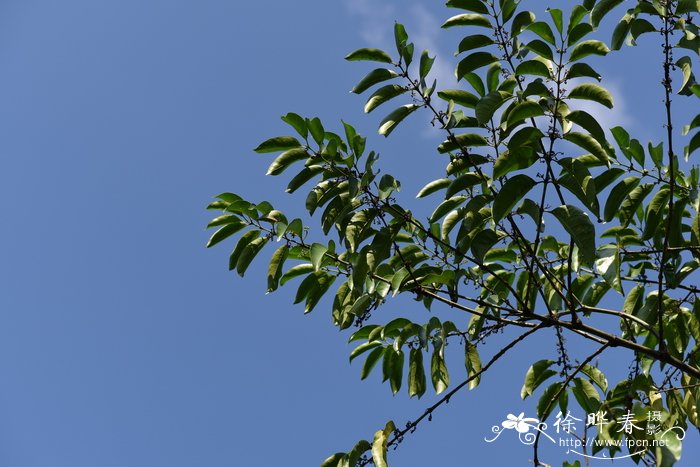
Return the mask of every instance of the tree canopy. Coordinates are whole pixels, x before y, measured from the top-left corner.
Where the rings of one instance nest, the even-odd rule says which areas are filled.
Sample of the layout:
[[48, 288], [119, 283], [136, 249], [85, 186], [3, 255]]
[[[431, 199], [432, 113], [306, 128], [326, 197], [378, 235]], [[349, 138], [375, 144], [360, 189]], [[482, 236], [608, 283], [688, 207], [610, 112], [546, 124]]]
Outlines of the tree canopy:
[[[524, 341], [551, 331], [550, 357], [523, 369], [522, 398], [538, 397], [536, 418], [511, 416], [499, 427], [530, 436], [534, 465], [550, 465], [538, 455], [548, 419], [560, 421], [576, 406], [589, 416], [578, 440], [597, 440], [563, 465], [574, 465], [601, 456], [626, 458], [649, 465], [670, 466], [680, 459], [684, 431], [700, 424], [700, 289], [693, 284], [700, 261], [700, 172], [692, 162], [700, 145], [700, 114], [679, 124], [678, 107], [697, 108], [700, 89], [691, 70], [700, 53], [698, 0], [590, 0], [544, 11], [527, 11], [529, 1], [449, 0], [446, 6], [455, 10], [442, 26], [462, 32], [455, 72], [460, 84], [456, 89], [442, 89], [430, 73], [435, 59], [427, 49], [419, 53], [402, 23], [394, 24], [395, 50], [360, 48], [344, 57], [349, 61], [370, 61], [376, 66], [357, 82], [351, 92], [368, 95], [364, 112], [386, 112], [377, 132], [387, 138], [409, 115], [423, 113], [444, 135], [436, 150], [446, 163], [444, 177], [426, 182], [417, 194], [399, 192], [402, 184], [382, 166], [380, 157], [349, 122], [332, 129], [325, 123], [290, 112], [281, 118], [290, 126], [290, 135], [275, 136], [259, 144], [256, 153], [274, 154], [266, 175], [287, 176], [286, 193], [303, 192], [306, 212], [295, 217], [279, 211], [269, 201], [250, 201], [235, 193], [221, 193], [208, 208], [223, 212], [207, 225], [215, 230], [207, 247], [236, 237], [228, 268], [243, 276], [254, 259], [268, 250], [267, 291], [295, 285], [295, 300], [308, 314], [320, 304], [330, 309], [333, 325], [348, 332], [354, 346], [349, 360], [362, 359], [361, 379], [378, 370], [393, 394], [403, 390], [420, 399], [429, 390], [443, 396], [403, 428], [389, 421], [372, 436], [329, 457], [322, 466], [388, 465], [388, 449], [401, 443], [416, 427], [460, 391], [476, 388], [487, 371]], [[664, 138], [645, 142], [622, 126], [603, 127], [587, 102], [612, 109], [615, 98], [588, 59], [595, 56], [610, 59], [642, 39], [659, 43], [659, 56], [649, 58], [649, 70], [659, 75]], [[383, 317], [380, 308], [398, 295], [410, 296], [431, 312], [424, 321]], [[623, 349], [629, 360], [616, 364], [630, 375], [613, 386], [596, 362], [613, 349]], [[432, 213], [425, 217], [414, 214], [411, 197], [433, 199]], [[494, 352], [484, 354], [485, 343], [500, 333], [509, 339]], [[601, 20], [617, 15], [611, 37], [601, 37]], [[463, 353], [463, 368], [447, 365], [447, 351]], [[589, 342], [584, 353], [566, 343], [571, 336]]]

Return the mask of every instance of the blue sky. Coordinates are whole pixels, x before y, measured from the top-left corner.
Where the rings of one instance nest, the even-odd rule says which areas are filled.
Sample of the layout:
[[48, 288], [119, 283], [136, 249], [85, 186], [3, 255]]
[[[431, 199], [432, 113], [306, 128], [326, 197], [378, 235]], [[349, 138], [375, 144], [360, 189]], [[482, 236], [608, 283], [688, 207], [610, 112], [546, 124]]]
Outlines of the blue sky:
[[[393, 418], [400, 425], [420, 414], [433, 398], [410, 400], [403, 394], [396, 397], [375, 377], [359, 382], [359, 365], [348, 366], [346, 336], [336, 332], [323, 305], [307, 317], [292, 303], [293, 286], [265, 297], [264, 263], [258, 261], [243, 281], [226, 270], [227, 247], [204, 250], [210, 213], [203, 208], [218, 192], [231, 191], [291, 208], [297, 200], [284, 195], [281, 180], [263, 176], [271, 159], [251, 152], [260, 141], [288, 131], [278, 117], [289, 111], [322, 118], [328, 127], [339, 128], [341, 118], [356, 124], [385, 157], [384, 164], [403, 181], [407, 199], [432, 176], [439, 177], [446, 162], [433, 152], [440, 133], [425, 129], [426, 116], [416, 116], [388, 140], [373, 135], [381, 115], [362, 115], [364, 100], [348, 92], [367, 67], [344, 62], [343, 55], [359, 47], [390, 45], [393, 20], [405, 22], [418, 50], [426, 46], [450, 59], [457, 35], [437, 27], [451, 12], [425, 1], [260, 2], [149, 0], [73, 0], [65, 2], [6, 0], [0, 3], [0, 201], [3, 213], [0, 310], [0, 464], [10, 467], [143, 467], [317, 465], [332, 452], [346, 450]], [[482, 438], [508, 414], [532, 409], [517, 397], [528, 362], [547, 356], [554, 340], [516, 353], [476, 390], [456, 398], [392, 454], [396, 466], [424, 466], [439, 456], [445, 466], [498, 465], [530, 459], [530, 450], [513, 440], [487, 445]], [[660, 79], [641, 50], [628, 50], [605, 70], [607, 85], [624, 93], [613, 114], [600, 114], [601, 121], [622, 120], [645, 139], [660, 133], [660, 122], [651, 121], [659, 99], [637, 97]], [[386, 311], [423, 319], [426, 313], [409, 301], [399, 301]], [[449, 82], [451, 60], [436, 64], [437, 77]], [[410, 169], [421, 162], [421, 178]], [[454, 362], [456, 381], [462, 364]], [[696, 440], [684, 447], [691, 455]], [[627, 73], [639, 77], [630, 85]]]

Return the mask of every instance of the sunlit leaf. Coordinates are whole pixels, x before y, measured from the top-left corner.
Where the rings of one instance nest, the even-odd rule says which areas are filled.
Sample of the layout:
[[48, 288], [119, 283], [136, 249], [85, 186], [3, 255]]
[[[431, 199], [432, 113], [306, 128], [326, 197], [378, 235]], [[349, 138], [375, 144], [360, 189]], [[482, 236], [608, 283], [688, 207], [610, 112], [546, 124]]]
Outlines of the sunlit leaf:
[[379, 68], [374, 70], [369, 73], [353, 88], [351, 92], [358, 94], [360, 94], [372, 86], [381, 82], [395, 78], [399, 76], [397, 73], [392, 70], [387, 69], [383, 68]]
[[598, 27], [602, 19], [614, 8], [623, 2], [623, 0], [599, 0], [596, 4], [591, 13], [591, 22], [594, 27]]
[[467, 13], [454, 16], [450, 18], [443, 23], [441, 27], [444, 28], [448, 28], [456, 26], [478, 26], [488, 28], [492, 28], [491, 22], [484, 16], [480, 14]]
[[379, 49], [373, 48], [362, 48], [352, 52], [345, 57], [346, 60], [353, 61], [365, 60], [372, 61], [382, 62], [387, 63], [392, 63], [391, 57], [385, 52]]
[[574, 62], [580, 60], [580, 59], [589, 55], [596, 55], [603, 56], [610, 52], [610, 49], [603, 42], [596, 40], [587, 40], [577, 44], [572, 50], [568, 60]]
[[525, 377], [525, 381], [521, 390], [521, 398], [524, 399], [534, 393], [535, 389], [550, 377], [558, 373], [550, 368], [555, 361], [549, 360], [540, 360], [529, 367]]
[[408, 91], [406, 88], [395, 84], [392, 84], [381, 87], [374, 92], [368, 99], [364, 109], [367, 114], [380, 105]]
[[384, 136], [388, 136], [402, 120], [419, 108], [419, 106], [412, 104], [407, 104], [396, 109], [384, 118], [380, 124], [378, 132]]
[[582, 99], [596, 102], [609, 108], [613, 108], [613, 97], [606, 89], [596, 84], [590, 83], [586, 83], [575, 86], [569, 93], [568, 97], [572, 99]]

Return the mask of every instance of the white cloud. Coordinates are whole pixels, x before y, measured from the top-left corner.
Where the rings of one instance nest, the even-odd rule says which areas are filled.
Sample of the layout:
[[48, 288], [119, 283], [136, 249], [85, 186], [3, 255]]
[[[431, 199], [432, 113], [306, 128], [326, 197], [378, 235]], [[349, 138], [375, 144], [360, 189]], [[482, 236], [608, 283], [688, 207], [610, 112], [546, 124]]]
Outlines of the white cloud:
[[384, 4], [371, 0], [346, 0], [345, 4], [349, 14], [359, 17], [360, 21], [359, 33], [362, 39], [366, 41], [369, 46], [387, 49], [392, 45], [391, 37], [393, 20], [396, 20], [395, 16], [395, 11], [392, 5]]
[[431, 75], [433, 79], [437, 79], [439, 88], [453, 87], [457, 83], [452, 64], [446, 59], [449, 55], [442, 50], [438, 40], [441, 31], [440, 27], [441, 23], [437, 18], [422, 5], [417, 4], [409, 9], [411, 22], [415, 30], [412, 34], [412, 40], [420, 50], [418, 53], [427, 48], [432, 56], [436, 56]]
[[438, 80], [439, 87], [450, 87], [456, 84], [453, 67], [446, 58], [450, 54], [443, 51], [439, 41], [440, 27], [441, 23], [438, 18], [423, 5], [417, 3], [411, 4], [399, 12], [391, 5], [369, 0], [345, 0], [346, 8], [350, 14], [359, 17], [359, 36], [367, 42], [367, 46], [384, 49], [391, 54], [395, 47], [393, 37], [393, 21], [398, 21], [406, 26], [410, 41], [414, 43], [416, 48], [416, 62], [424, 49], [428, 49], [431, 56], [436, 56], [431, 73], [432, 78]]
[[[357, 18], [359, 26], [358, 32], [361, 38], [366, 42], [366, 46], [380, 48], [395, 56], [395, 45], [393, 35], [393, 27], [395, 20], [405, 25], [410, 41], [415, 44], [414, 62], [411, 67], [411, 75], [416, 76], [420, 56], [426, 48], [429, 52], [430, 56], [435, 58], [431, 72], [427, 80], [429, 85], [436, 79], [438, 89], [453, 88], [458, 84], [454, 72], [454, 64], [450, 63], [451, 54], [445, 51], [445, 45], [440, 43], [440, 36], [442, 32], [440, 19], [424, 5], [416, 2], [406, 2], [401, 4], [401, 9], [397, 10], [395, 6], [387, 3], [370, 0], [346, 0], [345, 4], [348, 12]], [[420, 133], [424, 136], [434, 138], [436, 133], [442, 131], [438, 127], [428, 126]]]

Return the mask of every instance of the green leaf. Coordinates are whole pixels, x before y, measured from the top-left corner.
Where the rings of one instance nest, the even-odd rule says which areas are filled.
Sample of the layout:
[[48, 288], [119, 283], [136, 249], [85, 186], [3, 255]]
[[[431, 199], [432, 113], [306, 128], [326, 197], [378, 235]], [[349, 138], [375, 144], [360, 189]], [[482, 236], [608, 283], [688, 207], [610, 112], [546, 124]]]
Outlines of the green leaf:
[[372, 445], [372, 459], [376, 467], [388, 467], [386, 457], [388, 441], [389, 436], [396, 428], [393, 422], [389, 421], [383, 430], [380, 430], [375, 433]]
[[583, 303], [589, 306], [596, 306], [604, 296], [610, 289], [610, 285], [606, 282], [601, 280], [591, 286], [584, 296]]
[[591, 12], [591, 22], [593, 26], [597, 28], [603, 18], [614, 8], [623, 2], [623, 0], [600, 0], [595, 6]]
[[[368, 339], [370, 335], [376, 329], [382, 327], [377, 324], [369, 324], [362, 327], [353, 333], [348, 340], [348, 343], [364, 339]], [[375, 342], [377, 341], [372, 341]]]
[[407, 88], [394, 84], [390, 85], [382, 86], [373, 93], [368, 99], [365, 105], [364, 110], [365, 113], [369, 113], [380, 105], [408, 91]]
[[442, 24], [441, 28], [448, 28], [456, 26], [477, 26], [482, 27], [491, 28], [492, 26], [489, 20], [484, 16], [480, 14], [468, 13], [454, 16], [450, 18]]
[[260, 237], [255, 239], [248, 243], [241, 253], [236, 266], [236, 271], [240, 276], [244, 276], [245, 272], [252, 261], [269, 239], [268, 237]]
[[618, 215], [622, 226], [625, 227], [631, 222], [639, 207], [643, 201], [651, 192], [655, 185], [652, 183], [647, 183], [639, 186], [633, 189], [625, 199], [619, 208]]
[[682, 130], [682, 134], [685, 136], [686, 135], [692, 130], [696, 128], [700, 127], [700, 113], [693, 118], [693, 119], [689, 125], [684, 126]]
[[632, 21], [631, 26], [631, 30], [632, 36], [635, 40], [643, 34], [657, 31], [653, 24], [645, 19], [637, 18]]
[[[645, 289], [644, 290], [644, 285], [639, 284], [631, 289], [626, 296], [621, 310], [623, 313], [631, 315], [636, 315], [638, 309], [642, 302]], [[607, 389], [603, 389], [604, 391]]]
[[447, 7], [465, 9], [463, 10], [472, 11], [478, 13], [488, 14], [489, 12], [485, 4], [480, 0], [449, 0], [446, 4]]
[[279, 136], [267, 140], [262, 143], [254, 149], [255, 152], [260, 153], [267, 153], [272, 152], [283, 151], [299, 147], [301, 146], [301, 143], [295, 138], [291, 136]]
[[267, 171], [266, 175], [271, 175], [275, 176], [280, 174], [295, 162], [304, 160], [310, 157], [305, 148], [301, 147], [297, 147], [284, 152], [274, 159]]
[[318, 271], [321, 265], [326, 253], [328, 250], [328, 246], [318, 243], [314, 243], [310, 248], [310, 256], [311, 262], [314, 268], [314, 270]]
[[319, 165], [314, 166], [310, 166], [303, 169], [295, 176], [290, 181], [286, 189], [286, 193], [292, 193], [298, 189], [314, 177], [324, 171], [323, 167]]
[[387, 136], [392, 132], [401, 121], [417, 109], [420, 107], [414, 104], [407, 104], [396, 109], [384, 118], [380, 124], [378, 131], [380, 135]]
[[496, 223], [500, 222], [503, 218], [511, 212], [516, 204], [536, 185], [536, 181], [524, 174], [518, 174], [508, 179], [496, 196], [493, 204], [492, 213], [493, 221]]
[[533, 149], [526, 147], [502, 152], [495, 161], [494, 166], [494, 171], [493, 176], [495, 180], [513, 171], [527, 168], [533, 165], [537, 160], [537, 155]]
[[430, 182], [422, 188], [416, 196], [416, 198], [422, 198], [431, 194], [437, 191], [447, 188], [453, 181], [447, 178], [443, 178], [439, 179]]
[[272, 256], [268, 268], [267, 282], [268, 284], [267, 293], [275, 291], [278, 287], [280, 279], [283, 273], [283, 267], [289, 252], [289, 245], [283, 245], [278, 248]]
[[573, 193], [578, 198], [599, 218], [601, 213], [599, 213], [600, 207], [597, 198], [598, 191], [593, 178], [588, 169], [583, 163], [576, 159], [568, 158], [563, 158], [558, 161], [566, 171], [558, 180], [559, 184], [563, 186]]
[[456, 76], [458, 80], [464, 79], [466, 75], [478, 69], [499, 61], [499, 58], [492, 54], [487, 52], [479, 51], [480, 52], [475, 52], [465, 57], [458, 63], [456, 71]]
[[547, 8], [546, 10], [550, 15], [553, 21], [558, 32], [561, 33], [563, 32], [563, 14], [562, 10], [554, 8]]
[[457, 54], [460, 54], [467, 51], [479, 48], [482, 48], [495, 43], [491, 37], [484, 35], [479, 34], [475, 34], [464, 37], [459, 44]]
[[392, 278], [391, 287], [393, 294], [391, 295], [395, 296], [399, 293], [400, 287], [403, 283], [405, 279], [409, 276], [408, 270], [404, 267], [403, 267], [397, 271]]
[[[556, 395], [560, 393], [563, 383], [559, 382], [555, 382], [546, 388], [539, 400], [537, 406], [537, 416], [542, 420], [546, 418], [550, 414], [552, 409], [556, 406], [554, 399]], [[563, 394], [567, 393], [564, 390], [562, 393]]]
[[[382, 345], [382, 341], [374, 339], [369, 339], [368, 341], [363, 343], [359, 345], [350, 353], [349, 360], [351, 362], [356, 358], [364, 353], [368, 351], [376, 348]], [[380, 326], [370, 325], [362, 328], [362, 330], [368, 327], [368, 331], [364, 337], [366, 339], [371, 335], [375, 329], [381, 328]], [[355, 335], [353, 334], [351, 342], [354, 339]], [[356, 334], [361, 332], [359, 330]]]
[[534, 39], [524, 46], [533, 52], [538, 55], [548, 60], [553, 61], [554, 59], [553, 53], [549, 45], [538, 39]]
[[588, 376], [603, 392], [606, 392], [608, 387], [608, 383], [607, 379], [603, 373], [598, 368], [588, 364], [587, 364], [582, 367], [582, 372]]
[[488, 141], [482, 136], [478, 134], [467, 133], [458, 135], [445, 141], [438, 147], [438, 150], [441, 154], [455, 150], [477, 146], [488, 146]]
[[587, 40], [577, 44], [573, 49], [570, 55], [569, 60], [573, 62], [580, 60], [580, 59], [589, 55], [596, 55], [603, 56], [610, 52], [610, 49], [603, 42], [596, 40]]
[[515, 16], [512, 22], [511, 27], [511, 36], [514, 37], [518, 36], [522, 30], [523, 30], [530, 24], [535, 20], [535, 14], [529, 11], [522, 11]]
[[500, 1], [502, 22], [504, 23], [508, 22], [517, 8], [519, 1], [513, 0], [504, 0]]
[[429, 71], [430, 71], [435, 60], [435, 57], [431, 58], [428, 54], [428, 50], [424, 50], [422, 54], [420, 59], [419, 70], [419, 77], [424, 80], [428, 75]]
[[611, 46], [613, 50], [619, 50], [625, 42], [626, 39], [631, 29], [632, 21], [634, 18], [634, 16], [630, 14], [626, 14], [617, 24], [613, 31], [611, 42]]
[[572, 388], [572, 392], [580, 405], [587, 413], [595, 413], [598, 409], [600, 405], [600, 397], [596, 389], [588, 380], [581, 378], [573, 378], [574, 385]]
[[592, 32], [594, 27], [587, 23], [582, 23], [577, 25], [573, 28], [569, 34], [569, 39], [566, 41], [569, 47], [575, 44], [582, 39]]
[[426, 382], [425, 371], [423, 361], [423, 354], [421, 348], [411, 348], [409, 358], [408, 385], [408, 391], [409, 397], [418, 396], [419, 399], [426, 391]]
[[404, 355], [403, 351], [400, 350], [396, 351], [393, 346], [387, 348], [384, 354], [383, 365], [383, 381], [389, 380], [391, 389], [394, 395], [398, 393], [401, 386], [403, 373]]
[[318, 117], [316, 117], [306, 121], [310, 132], [317, 144], [322, 145], [325, 135], [325, 131], [323, 127], [322, 123]]
[[371, 351], [367, 357], [361, 371], [361, 381], [367, 378], [380, 359], [381, 359], [388, 347], [378, 346]]
[[529, 367], [529, 368], [526, 374], [524, 384], [521, 390], [521, 399], [524, 399], [534, 393], [535, 389], [550, 377], [558, 373], [556, 371], [549, 369], [555, 361], [550, 360], [540, 360]]
[[604, 131], [594, 116], [582, 110], [576, 110], [567, 114], [565, 117], [569, 121], [578, 125], [585, 130], [599, 142], [601, 146], [606, 144], [606, 139]]
[[555, 36], [550, 27], [546, 22], [538, 21], [532, 23], [528, 25], [526, 29], [530, 30], [552, 45], [556, 46]]
[[346, 454], [342, 452], [338, 452], [327, 458], [321, 465], [321, 467], [340, 467], [343, 460], [346, 456]]
[[607, 164], [609, 160], [608, 154], [601, 144], [591, 135], [584, 133], [570, 131], [564, 135], [564, 139], [580, 147], [589, 152], [603, 164]]
[[308, 128], [306, 122], [304, 118], [295, 113], [290, 112], [280, 118], [294, 128], [299, 134], [302, 138], [306, 139], [308, 135]]
[[572, 29], [579, 24], [582, 19], [590, 12], [585, 6], [581, 5], [574, 5], [570, 12], [569, 19], [569, 23], [568, 27], [567, 32], [571, 32]]
[[477, 348], [472, 342], [465, 342], [465, 364], [467, 371], [468, 377], [472, 378], [468, 385], [469, 390], [475, 389], [479, 385], [481, 378], [480, 373], [482, 370], [482, 365]]
[[681, 69], [683, 74], [683, 78], [682, 83], [677, 94], [686, 95], [690, 94], [688, 87], [696, 82], [695, 81], [692, 71], [692, 60], [689, 56], [684, 56], [676, 61], [676, 66]]
[[484, 181], [484, 179], [479, 175], [475, 173], [470, 172], [461, 175], [452, 181], [449, 186], [445, 194], [445, 198], [449, 198], [461, 191], [465, 190], [471, 187]]
[[671, 467], [681, 458], [682, 446], [681, 437], [679, 440], [679, 434], [677, 430], [668, 430], [663, 432], [661, 438], [664, 442], [662, 447], [655, 447], [656, 455], [656, 459], [659, 467]]
[[444, 201], [439, 205], [438, 205], [429, 218], [429, 222], [432, 223], [443, 217], [443, 216], [457, 207], [466, 201], [467, 197], [463, 196], [455, 196]]
[[226, 224], [214, 233], [210, 238], [206, 246], [208, 248], [209, 248], [224, 240], [242, 229], [248, 225], [247, 223], [239, 220], [235, 218], [237, 220]]
[[292, 234], [296, 235], [297, 237], [301, 237], [304, 229], [301, 219], [297, 218], [289, 222], [286, 232]]
[[569, 69], [567, 73], [567, 79], [570, 79], [580, 77], [591, 77], [599, 81], [601, 80], [602, 76], [586, 63], [579, 62], [572, 65]]
[[611, 191], [609, 195], [605, 206], [603, 219], [607, 222], [611, 221], [618, 212], [622, 203], [632, 190], [638, 185], [640, 181], [639, 177], [633, 176], [626, 178], [617, 184]]
[[460, 90], [445, 90], [437, 92], [439, 98], [449, 102], [451, 99], [455, 103], [467, 108], [474, 108], [479, 101], [479, 97], [473, 94], [466, 91]]
[[583, 260], [583, 264], [587, 266], [592, 267], [595, 260], [595, 245], [596, 237], [595, 228], [586, 213], [574, 206], [570, 205], [563, 205], [552, 210], [552, 214], [557, 218], [564, 228], [571, 236], [578, 248]]
[[623, 294], [620, 275], [620, 255], [619, 250], [615, 244], [604, 248], [599, 251], [599, 258], [595, 260], [596, 270], [600, 273], [611, 288]]
[[240, 219], [238, 216], [230, 214], [224, 214], [226, 215], [219, 216], [210, 221], [207, 225], [207, 229], [212, 227], [238, 223], [242, 221]]
[[475, 115], [479, 124], [483, 125], [489, 121], [497, 110], [509, 99], [512, 97], [510, 94], [502, 91], [496, 91], [489, 94], [480, 99], [475, 108]]
[[516, 75], [526, 75], [541, 76], [547, 78], [551, 78], [551, 70], [546, 64], [539, 60], [527, 60], [522, 62], [516, 67], [515, 72]]
[[365, 440], [359, 441], [347, 455], [347, 464], [341, 467], [355, 467], [359, 461], [362, 455], [367, 451], [371, 449], [371, 444]]
[[387, 69], [383, 68], [377, 68], [369, 73], [353, 88], [351, 92], [358, 94], [360, 94], [372, 86], [378, 83], [395, 78], [399, 76], [397, 73], [392, 70]]
[[664, 186], [657, 192], [648, 205], [646, 209], [646, 214], [644, 230], [641, 239], [646, 240], [650, 239], [655, 236], [657, 232], [662, 226], [662, 218], [664, 211], [668, 205], [670, 194], [669, 187]]
[[[465, 74], [462, 78], [468, 82], [477, 93], [480, 96], [484, 96], [486, 93], [484, 83], [479, 75], [472, 72], [470, 72]], [[456, 72], [456, 76], [458, 76], [458, 69]]]
[[675, 13], [678, 15], [682, 15], [688, 13], [696, 13], [700, 12], [700, 4], [698, 4], [697, 0], [679, 0], [676, 9]]
[[280, 285], [283, 285], [290, 280], [296, 277], [310, 273], [314, 271], [313, 264], [308, 263], [297, 265], [291, 268], [284, 274], [282, 276], [280, 280]]
[[491, 65], [487, 71], [486, 76], [487, 89], [490, 93], [496, 91], [500, 82], [502, 71], [501, 63], [497, 62]]
[[379, 49], [373, 48], [362, 48], [352, 52], [345, 57], [346, 60], [351, 61], [374, 61], [388, 63], [392, 63], [392, 58], [385, 52]]
[[507, 144], [509, 150], [515, 152], [527, 147], [540, 147], [540, 140], [545, 136], [539, 129], [532, 127], [525, 127], [513, 134]]
[[[242, 271], [238, 270], [240, 275], [245, 269], [259, 249], [258, 247], [262, 247], [265, 244], [257, 241], [263, 239], [257, 237], [262, 233], [258, 230], [250, 230], [241, 237], [229, 258], [229, 270], [233, 270], [237, 265], [241, 264]], [[254, 242], [258, 242], [253, 246], [253, 251], [248, 251], [248, 247]]]
[[441, 348], [436, 348], [433, 352], [431, 359], [431, 379], [437, 395], [445, 391], [449, 385], [449, 375], [446, 363], [442, 354]]
[[691, 139], [689, 143], [685, 148], [685, 159], [688, 160], [689, 156], [696, 150], [700, 147], [700, 132], [697, 132]]
[[590, 83], [586, 83], [575, 86], [569, 93], [568, 97], [572, 99], [582, 99], [596, 102], [609, 108], [613, 108], [613, 97], [606, 89], [596, 84]]
[[512, 128], [515, 124], [527, 119], [545, 115], [545, 113], [541, 105], [537, 102], [529, 100], [524, 100], [516, 105], [508, 114], [507, 121], [507, 128]]
[[486, 229], [479, 232], [472, 241], [471, 250], [477, 263], [478, 264], [482, 264], [485, 256], [493, 247], [497, 243], [501, 240], [502, 237], [494, 231], [489, 229]]
[[346, 228], [345, 237], [351, 252], [355, 252], [358, 244], [361, 240], [361, 234], [374, 218], [375, 215], [366, 210], [362, 210], [354, 213]]

